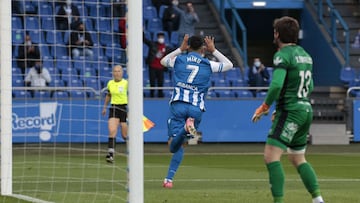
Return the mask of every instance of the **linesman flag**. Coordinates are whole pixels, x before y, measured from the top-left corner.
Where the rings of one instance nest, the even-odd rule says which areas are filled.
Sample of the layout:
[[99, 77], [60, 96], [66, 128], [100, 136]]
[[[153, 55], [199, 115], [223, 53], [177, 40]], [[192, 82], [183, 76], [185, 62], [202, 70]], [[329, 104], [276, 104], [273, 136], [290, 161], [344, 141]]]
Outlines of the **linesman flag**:
[[143, 132], [147, 132], [148, 131], [153, 127], [156, 125], [151, 121], [151, 120], [144, 116], [143, 117]]

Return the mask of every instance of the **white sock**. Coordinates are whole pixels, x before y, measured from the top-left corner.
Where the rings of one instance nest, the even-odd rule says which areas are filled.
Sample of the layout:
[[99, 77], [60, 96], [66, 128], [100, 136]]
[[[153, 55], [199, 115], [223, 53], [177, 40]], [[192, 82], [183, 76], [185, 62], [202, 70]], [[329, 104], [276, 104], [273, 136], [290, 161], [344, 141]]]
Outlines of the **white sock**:
[[324, 203], [324, 201], [322, 197], [323, 196], [317, 196], [319, 197], [313, 198], [312, 202], [315, 203]]

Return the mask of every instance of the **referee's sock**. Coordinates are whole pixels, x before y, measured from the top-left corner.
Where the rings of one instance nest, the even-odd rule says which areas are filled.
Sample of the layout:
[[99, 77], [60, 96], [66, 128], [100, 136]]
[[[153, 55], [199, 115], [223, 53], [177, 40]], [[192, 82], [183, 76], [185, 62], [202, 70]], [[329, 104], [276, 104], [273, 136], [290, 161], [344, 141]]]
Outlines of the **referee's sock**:
[[108, 140], [108, 154], [111, 156], [113, 156], [115, 149], [116, 138], [109, 137]]

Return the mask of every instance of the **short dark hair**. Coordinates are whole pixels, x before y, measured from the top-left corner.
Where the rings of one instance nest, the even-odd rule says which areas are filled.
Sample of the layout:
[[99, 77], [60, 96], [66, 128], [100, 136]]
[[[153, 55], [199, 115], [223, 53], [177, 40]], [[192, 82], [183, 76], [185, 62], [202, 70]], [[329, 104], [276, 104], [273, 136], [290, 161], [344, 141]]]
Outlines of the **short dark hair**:
[[279, 39], [284, 43], [297, 43], [299, 32], [300, 28], [297, 20], [293, 18], [288, 16], [284, 16], [284, 17], [277, 19], [275, 19], [273, 27], [274, 27], [274, 31], [278, 32], [279, 34]]
[[157, 37], [161, 36], [165, 36], [165, 33], [163, 32], [158, 32], [157, 35]]
[[194, 50], [198, 50], [203, 46], [204, 42], [203, 38], [199, 36], [195, 35], [193, 36], [192, 36], [188, 39], [188, 43], [190, 47], [190, 49]]

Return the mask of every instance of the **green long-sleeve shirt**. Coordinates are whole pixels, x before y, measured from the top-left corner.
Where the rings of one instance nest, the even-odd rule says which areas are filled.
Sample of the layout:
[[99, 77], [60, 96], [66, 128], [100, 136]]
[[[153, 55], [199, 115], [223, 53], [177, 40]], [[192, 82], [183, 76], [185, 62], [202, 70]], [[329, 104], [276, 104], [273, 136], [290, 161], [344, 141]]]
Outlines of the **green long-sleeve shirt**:
[[265, 103], [270, 106], [274, 102], [276, 102], [276, 109], [283, 110], [303, 110], [310, 106], [309, 97], [313, 89], [312, 66], [313, 62], [311, 56], [301, 47], [297, 45], [289, 45], [282, 48], [275, 53], [273, 59], [274, 71], [272, 80], [267, 95], [265, 99]]

